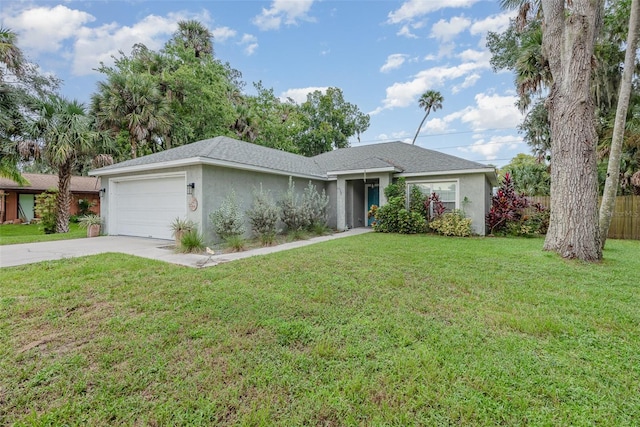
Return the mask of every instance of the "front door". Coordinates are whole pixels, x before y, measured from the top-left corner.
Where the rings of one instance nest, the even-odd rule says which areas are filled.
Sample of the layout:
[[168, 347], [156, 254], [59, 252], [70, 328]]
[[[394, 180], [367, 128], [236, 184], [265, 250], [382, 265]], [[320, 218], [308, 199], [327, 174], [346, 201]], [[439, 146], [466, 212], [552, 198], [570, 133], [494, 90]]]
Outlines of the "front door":
[[[379, 186], [368, 185], [367, 188], [367, 214], [373, 205], [379, 206]], [[368, 218], [367, 225], [371, 226], [375, 218]]]

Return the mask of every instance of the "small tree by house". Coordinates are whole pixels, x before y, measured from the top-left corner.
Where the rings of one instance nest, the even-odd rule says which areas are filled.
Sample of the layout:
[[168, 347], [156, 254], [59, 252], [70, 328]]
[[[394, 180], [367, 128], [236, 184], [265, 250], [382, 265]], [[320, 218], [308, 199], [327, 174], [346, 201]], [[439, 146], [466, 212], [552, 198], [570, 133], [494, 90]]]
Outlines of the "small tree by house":
[[273, 243], [277, 232], [277, 224], [280, 219], [280, 210], [275, 202], [272, 198], [270, 192], [263, 190], [261, 183], [259, 191], [254, 189], [252, 208], [246, 212], [253, 232], [257, 235], [263, 245], [269, 245]]
[[219, 208], [212, 212], [209, 217], [215, 233], [231, 247], [236, 250], [241, 250], [244, 246], [244, 240], [242, 237], [246, 230], [243, 217], [240, 210], [235, 192], [232, 190], [230, 194], [224, 199]]

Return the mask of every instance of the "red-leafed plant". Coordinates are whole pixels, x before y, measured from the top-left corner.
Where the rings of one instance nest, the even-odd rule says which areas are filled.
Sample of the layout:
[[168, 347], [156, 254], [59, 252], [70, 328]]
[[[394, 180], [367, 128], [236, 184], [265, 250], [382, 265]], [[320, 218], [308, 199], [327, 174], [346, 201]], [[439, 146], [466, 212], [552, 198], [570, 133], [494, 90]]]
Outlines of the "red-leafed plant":
[[425, 200], [424, 205], [425, 210], [427, 214], [427, 221], [431, 221], [440, 218], [444, 213], [446, 209], [444, 205], [440, 200], [438, 194], [432, 191], [432, 194]]
[[518, 194], [515, 190], [511, 174], [507, 173], [504, 176], [500, 187], [492, 198], [492, 204], [489, 212], [486, 216], [486, 224], [490, 231], [490, 234], [502, 233], [506, 232], [510, 223], [518, 223], [522, 221], [523, 212], [529, 205], [529, 201], [524, 195]]

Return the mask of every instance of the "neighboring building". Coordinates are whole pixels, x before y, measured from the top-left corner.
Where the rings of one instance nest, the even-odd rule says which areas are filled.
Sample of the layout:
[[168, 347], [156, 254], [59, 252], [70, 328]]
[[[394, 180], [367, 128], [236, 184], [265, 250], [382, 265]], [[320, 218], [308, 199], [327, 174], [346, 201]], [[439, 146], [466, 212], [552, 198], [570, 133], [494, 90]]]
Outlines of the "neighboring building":
[[[0, 224], [9, 221], [19, 219], [23, 222], [29, 222], [35, 218], [35, 197], [40, 194], [50, 189], [57, 189], [58, 183], [58, 175], [24, 173], [23, 176], [30, 184], [23, 187], [9, 179], [0, 177]], [[70, 186], [72, 198], [69, 211], [72, 215], [78, 213], [78, 200], [87, 200], [93, 205], [90, 211], [100, 214], [100, 200], [99, 196], [100, 184], [100, 178], [90, 177], [72, 176]]]
[[463, 209], [471, 219], [474, 233], [485, 235], [485, 214], [489, 211], [492, 189], [497, 183], [496, 173], [493, 167], [401, 142], [382, 143], [335, 150], [310, 158], [225, 137], [216, 137], [94, 170], [89, 174], [101, 177], [104, 190], [102, 209], [106, 234], [171, 239], [170, 223], [177, 217], [187, 218], [197, 223], [208, 239], [213, 236], [208, 215], [216, 209], [233, 188], [236, 192], [242, 210], [248, 210], [252, 204], [254, 189], [260, 186], [271, 191], [276, 201], [287, 189], [290, 176], [295, 182], [297, 191], [302, 192], [311, 181], [319, 191], [325, 190], [329, 198], [329, 226], [338, 230], [367, 226], [367, 212], [372, 204], [382, 205], [386, 203], [382, 189], [398, 177], [405, 177], [407, 183], [421, 186], [425, 192], [437, 192], [447, 207]]

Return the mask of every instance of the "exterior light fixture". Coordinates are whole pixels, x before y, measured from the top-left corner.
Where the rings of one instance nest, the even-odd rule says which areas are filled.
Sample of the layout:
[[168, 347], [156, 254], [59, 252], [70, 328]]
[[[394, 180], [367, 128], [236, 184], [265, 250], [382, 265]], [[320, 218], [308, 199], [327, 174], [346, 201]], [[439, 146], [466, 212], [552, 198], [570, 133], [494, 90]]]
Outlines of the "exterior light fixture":
[[195, 187], [195, 183], [192, 182], [187, 184], [187, 193], [188, 195], [192, 195]]
[[101, 197], [105, 195], [106, 191], [106, 188], [101, 188], [99, 191], [99, 193]]

